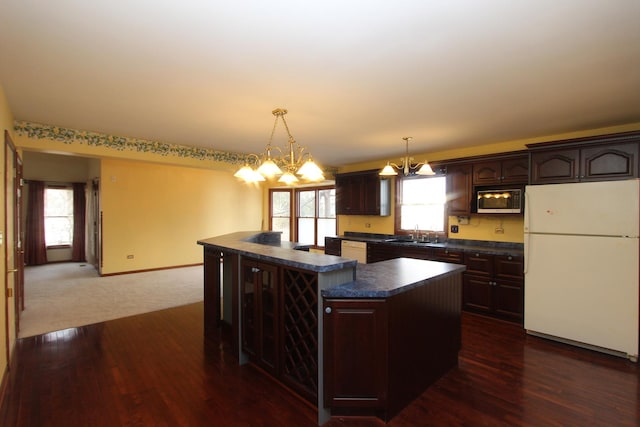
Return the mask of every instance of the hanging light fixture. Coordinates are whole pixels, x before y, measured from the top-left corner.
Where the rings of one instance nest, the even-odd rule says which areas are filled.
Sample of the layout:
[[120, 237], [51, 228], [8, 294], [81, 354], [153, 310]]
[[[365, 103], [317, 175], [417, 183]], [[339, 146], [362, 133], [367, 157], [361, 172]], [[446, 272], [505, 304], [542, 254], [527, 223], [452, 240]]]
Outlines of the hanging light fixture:
[[[292, 185], [299, 181], [298, 175], [305, 181], [317, 182], [325, 179], [322, 171], [307, 151], [305, 154], [305, 148], [296, 143], [289, 130], [285, 117], [287, 110], [278, 108], [271, 112], [276, 117], [270, 138], [265, 150], [261, 155], [250, 154], [247, 159], [253, 159], [258, 168], [254, 169], [250, 166], [249, 161], [233, 175], [247, 182], [259, 182], [279, 176], [278, 182]], [[288, 136], [288, 145], [285, 150], [271, 144], [273, 139], [277, 125], [281, 118]], [[273, 156], [274, 149], [279, 152], [279, 156]]]
[[401, 166], [391, 162], [387, 162], [387, 164], [379, 173], [380, 176], [393, 176], [398, 175], [398, 171], [402, 171], [405, 176], [414, 174], [421, 175], [435, 175], [435, 173], [426, 161], [421, 163], [413, 164], [410, 162], [414, 159], [409, 156], [409, 149], [408, 147], [409, 141], [413, 139], [412, 137], [403, 137], [406, 148], [405, 157], [401, 159]]

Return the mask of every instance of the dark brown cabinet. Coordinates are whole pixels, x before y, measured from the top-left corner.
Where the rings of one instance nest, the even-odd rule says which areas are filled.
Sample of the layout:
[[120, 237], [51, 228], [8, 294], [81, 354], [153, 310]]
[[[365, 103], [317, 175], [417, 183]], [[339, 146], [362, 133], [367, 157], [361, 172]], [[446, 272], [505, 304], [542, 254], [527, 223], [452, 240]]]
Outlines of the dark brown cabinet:
[[367, 262], [368, 264], [382, 261], [390, 259], [398, 258], [399, 256], [396, 251], [396, 246], [391, 245], [386, 243], [376, 242], [368, 242], [367, 245]]
[[339, 238], [329, 237], [325, 237], [325, 254], [339, 256], [341, 255], [341, 239]]
[[580, 182], [615, 180], [635, 178], [639, 177], [639, 156], [640, 134], [623, 134], [619, 135], [571, 140], [561, 144], [557, 143], [535, 144], [529, 146], [531, 153], [531, 184], [546, 184]]
[[491, 160], [474, 163], [473, 168], [473, 186], [513, 184], [526, 184], [529, 178], [528, 155], [520, 156], [498, 160]]
[[463, 306], [465, 310], [473, 311], [491, 315], [507, 320], [518, 322], [522, 322], [524, 313], [524, 293], [523, 256], [495, 255], [473, 252], [464, 254], [464, 262], [467, 268], [463, 276]]
[[324, 328], [325, 342], [324, 351], [330, 363], [325, 363], [325, 406], [334, 408], [345, 407], [385, 407], [387, 395], [388, 331], [387, 305], [385, 300], [326, 300], [325, 305]]
[[380, 242], [371, 242], [367, 244], [367, 263], [373, 263], [401, 257], [428, 260], [461, 264], [463, 263], [463, 252], [458, 250], [454, 250], [443, 248], [437, 248], [426, 246], [419, 244], [410, 244], [397, 245]]
[[443, 248], [435, 248], [432, 252], [430, 259], [436, 261], [452, 263], [459, 264], [463, 264], [463, 252], [458, 250], [454, 250]]
[[377, 170], [366, 171], [337, 174], [335, 179], [336, 199], [336, 214], [343, 215], [367, 215], [386, 216], [390, 215], [390, 179], [381, 179]]
[[324, 299], [324, 405], [331, 408], [332, 415], [375, 415], [387, 421], [399, 412], [446, 372], [457, 364], [461, 340], [460, 326], [461, 274], [456, 274], [430, 281], [428, 285], [418, 286], [406, 292], [396, 294], [384, 299]]
[[317, 331], [318, 323], [317, 314], [318, 294], [316, 274], [292, 268], [285, 268], [244, 257], [241, 262], [240, 286], [241, 312], [241, 343], [242, 351], [247, 354], [250, 360], [295, 391], [310, 402], [315, 403], [317, 399], [317, 374], [318, 358]]
[[279, 313], [278, 303], [279, 299], [278, 286], [278, 270], [277, 266], [248, 259], [242, 259], [241, 268], [242, 334], [242, 348], [244, 352], [251, 356], [253, 361], [272, 374], [277, 373], [278, 335], [279, 325], [277, 313]]
[[446, 166], [446, 182], [447, 204], [447, 211], [448, 215], [467, 215], [471, 213], [472, 195], [472, 164], [454, 164]]

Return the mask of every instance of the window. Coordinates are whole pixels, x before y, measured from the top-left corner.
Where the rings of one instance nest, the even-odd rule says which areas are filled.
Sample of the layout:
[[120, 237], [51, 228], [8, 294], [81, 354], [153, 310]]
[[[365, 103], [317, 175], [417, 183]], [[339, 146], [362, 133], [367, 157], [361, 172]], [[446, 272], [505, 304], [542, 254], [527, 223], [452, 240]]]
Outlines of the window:
[[69, 188], [45, 188], [44, 203], [45, 240], [46, 246], [71, 246], [73, 237], [73, 213], [74, 208], [73, 203], [73, 190]]
[[[270, 190], [271, 212], [271, 230], [283, 231], [282, 240], [296, 241], [301, 243], [324, 248], [324, 237], [336, 235], [337, 226], [335, 210], [335, 188], [323, 187], [321, 188], [308, 188], [293, 190]], [[291, 200], [295, 196], [295, 216], [291, 217]], [[291, 232], [295, 223], [295, 231]]]
[[444, 176], [434, 176], [432, 177], [406, 177], [398, 180], [398, 190], [399, 194], [397, 210], [397, 216], [399, 220], [397, 227], [401, 231], [411, 232], [416, 229], [423, 231], [444, 232], [446, 223], [445, 219], [446, 197], [446, 180]]
[[271, 190], [270, 205], [271, 214], [270, 223], [270, 229], [274, 231], [282, 231], [282, 241], [291, 241], [291, 231], [292, 191], [290, 190]]

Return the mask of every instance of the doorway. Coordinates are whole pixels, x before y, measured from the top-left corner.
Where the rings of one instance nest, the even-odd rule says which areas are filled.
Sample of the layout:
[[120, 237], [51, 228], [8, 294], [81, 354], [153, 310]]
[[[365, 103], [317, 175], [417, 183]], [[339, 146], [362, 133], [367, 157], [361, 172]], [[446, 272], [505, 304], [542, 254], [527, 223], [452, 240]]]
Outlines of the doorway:
[[5, 234], [4, 238], [5, 254], [5, 302], [6, 324], [6, 348], [8, 362], [11, 352], [10, 344], [16, 341], [20, 325], [20, 314], [24, 307], [24, 259], [22, 213], [22, 187], [23, 181], [22, 177], [23, 169], [22, 161], [8, 132], [5, 129], [5, 175], [4, 179], [5, 191]]

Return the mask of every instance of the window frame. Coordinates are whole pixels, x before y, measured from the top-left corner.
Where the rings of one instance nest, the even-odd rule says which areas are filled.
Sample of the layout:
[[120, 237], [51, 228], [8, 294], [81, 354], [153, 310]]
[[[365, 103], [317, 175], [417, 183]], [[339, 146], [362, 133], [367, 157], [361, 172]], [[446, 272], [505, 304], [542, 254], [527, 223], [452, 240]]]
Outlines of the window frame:
[[[285, 193], [289, 193], [289, 201], [290, 199], [289, 208], [289, 235], [293, 240], [294, 232], [293, 223], [293, 219], [295, 211], [294, 189], [290, 188], [270, 188], [269, 191], [268, 206], [269, 204], [269, 219], [268, 228], [270, 231], [274, 229], [272, 228], [273, 222], [273, 192]], [[276, 217], [279, 218], [285, 218], [283, 217]]]
[[[304, 191], [315, 191], [316, 195], [315, 200], [314, 229], [314, 243], [309, 246], [315, 249], [324, 249], [324, 242], [318, 242], [318, 220], [327, 218], [325, 217], [319, 217], [319, 191], [326, 190], [335, 190], [335, 185], [325, 185], [321, 186], [315, 186], [292, 188], [285, 188], [275, 187], [269, 189], [269, 230], [272, 230], [273, 210], [272, 201], [273, 199], [272, 192], [290, 192], [292, 199], [290, 221], [290, 237], [291, 241], [298, 242], [299, 228], [298, 222], [300, 209], [299, 198], [300, 193]], [[335, 218], [335, 233], [337, 233], [338, 227], [338, 216], [336, 213]]]
[[[74, 229], [73, 222], [75, 219], [73, 196], [73, 188], [71, 185], [63, 184], [53, 184], [45, 183], [44, 189], [45, 195], [45, 210], [46, 212], [46, 196], [47, 190], [66, 190], [71, 192], [72, 198], [72, 205], [71, 220], [72, 218], [71, 237], [69, 244], [55, 244], [49, 245], [45, 243], [46, 248], [47, 249], [68, 249], [72, 247], [73, 242], [73, 238]], [[46, 226], [46, 220], [48, 216], [44, 213], [45, 233], [45, 242], [46, 242], [47, 229]]]
[[[296, 214], [294, 219], [295, 227], [295, 238], [297, 242], [299, 234], [299, 223], [300, 205], [299, 200], [301, 192], [314, 191], [315, 193], [315, 203], [314, 226], [314, 243], [311, 247], [319, 249], [324, 248], [324, 241], [321, 245], [318, 241], [318, 223], [319, 219], [326, 219], [329, 217], [319, 217], [319, 191], [328, 190], [334, 190], [334, 208], [335, 206], [335, 185], [333, 186], [303, 187], [294, 189]], [[334, 211], [335, 227], [335, 231], [337, 234], [337, 215]], [[306, 219], [311, 217], [302, 217]]]
[[[399, 174], [396, 178], [396, 183], [394, 215], [394, 234], [399, 235], [404, 235], [408, 236], [414, 233], [414, 230], [401, 229], [401, 213], [403, 180], [424, 179], [428, 179], [436, 177], [445, 178], [445, 197], [447, 192], [446, 185], [446, 174], [439, 168], [435, 168], [433, 164], [432, 166], [437, 174], [429, 176], [412, 175], [404, 176]], [[443, 219], [443, 231], [434, 232], [429, 230], [424, 230], [435, 234], [439, 240], [448, 237], [447, 231], [449, 226], [448, 224], [449, 220], [447, 212], [447, 205], [445, 200]]]

